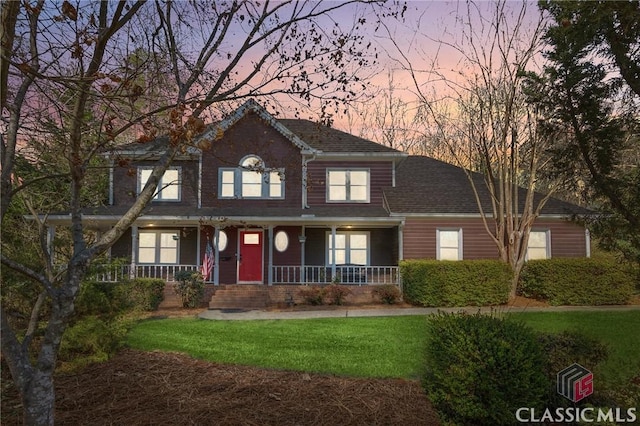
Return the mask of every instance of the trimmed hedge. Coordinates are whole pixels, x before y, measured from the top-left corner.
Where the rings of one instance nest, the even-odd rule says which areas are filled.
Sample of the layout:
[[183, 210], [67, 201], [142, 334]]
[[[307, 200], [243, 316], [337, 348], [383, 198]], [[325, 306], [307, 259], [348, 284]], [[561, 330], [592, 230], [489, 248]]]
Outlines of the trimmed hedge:
[[498, 260], [475, 260], [453, 261], [421, 260], [401, 261], [400, 267], [403, 284], [404, 300], [410, 303], [430, 307], [481, 306], [505, 304], [508, 300], [512, 277], [512, 271], [507, 264]]
[[519, 293], [523, 296], [547, 301], [552, 305], [597, 305], [626, 304], [632, 295], [636, 284], [636, 276], [615, 261], [604, 259], [574, 258], [555, 258], [551, 259], [529, 261], [521, 273], [519, 287]]

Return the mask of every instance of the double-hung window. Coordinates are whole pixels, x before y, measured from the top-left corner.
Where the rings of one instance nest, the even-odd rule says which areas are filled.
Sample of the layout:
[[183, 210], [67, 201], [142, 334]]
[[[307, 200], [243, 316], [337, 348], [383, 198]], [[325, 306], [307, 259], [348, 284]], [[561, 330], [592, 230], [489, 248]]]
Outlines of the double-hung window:
[[284, 169], [272, 168], [267, 168], [262, 160], [258, 156], [251, 155], [244, 158], [238, 168], [219, 168], [219, 198], [268, 199], [280, 199], [284, 198]]
[[549, 230], [532, 230], [529, 235], [527, 251], [527, 259], [530, 260], [543, 259], [547, 259], [551, 257], [550, 250], [550, 245], [549, 243], [550, 239]]
[[327, 235], [328, 241], [327, 245], [328, 251], [327, 259], [329, 266], [333, 264], [335, 255], [335, 265], [342, 265], [351, 264], [356, 265], [367, 265], [369, 262], [369, 232], [336, 232], [335, 239], [335, 250], [334, 247], [334, 239], [332, 233], [328, 231]]
[[140, 231], [138, 241], [138, 262], [141, 264], [178, 264], [178, 250], [179, 234], [175, 231]]
[[[181, 167], [173, 167], [167, 169], [164, 174], [160, 179], [156, 192], [153, 198], [154, 201], [180, 201], [181, 197]], [[138, 167], [138, 193], [140, 193], [145, 186], [150, 177], [153, 170], [153, 167]]]
[[327, 202], [341, 202], [368, 203], [370, 194], [370, 174], [368, 169], [327, 169]]
[[437, 235], [437, 260], [462, 260], [463, 258], [462, 229], [438, 229], [436, 233]]

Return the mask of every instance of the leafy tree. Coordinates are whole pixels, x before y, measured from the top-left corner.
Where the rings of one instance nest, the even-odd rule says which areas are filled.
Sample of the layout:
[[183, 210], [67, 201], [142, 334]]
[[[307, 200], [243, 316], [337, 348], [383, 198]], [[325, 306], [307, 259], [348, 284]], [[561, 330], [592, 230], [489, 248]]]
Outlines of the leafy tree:
[[[540, 132], [540, 118], [537, 111], [527, 103], [528, 90], [526, 74], [533, 66], [540, 47], [543, 24], [542, 20], [528, 21], [526, 1], [518, 5], [503, 1], [488, 3], [467, 1], [465, 13], [459, 15], [460, 37], [456, 42], [439, 41], [440, 46], [448, 49], [459, 58], [457, 66], [466, 72], [448, 73], [438, 66], [436, 57], [425, 73], [414, 63], [414, 59], [398, 45], [397, 50], [402, 56], [396, 60], [410, 73], [420, 106], [418, 116], [422, 121], [423, 133], [430, 135], [434, 146], [447, 147], [446, 159], [464, 170], [473, 189], [481, 219], [488, 234], [495, 243], [499, 257], [511, 266], [514, 274], [510, 297], [515, 298], [518, 280], [525, 261], [530, 231], [546, 202], [554, 190], [555, 182], [541, 189], [537, 177], [547, 162], [545, 151], [551, 136]], [[547, 196], [536, 196], [538, 190], [544, 191]], [[442, 85], [437, 91], [433, 86], [435, 81]]]
[[[46, 2], [42, 0], [2, 3], [1, 56], [2, 122], [0, 196], [3, 235], [27, 207], [35, 224], [24, 231], [37, 247], [38, 256], [26, 258], [3, 238], [1, 255], [3, 282], [10, 274], [34, 285], [29, 321], [15, 321], [0, 310], [3, 357], [22, 396], [25, 424], [54, 424], [54, 397], [53, 374], [63, 333], [71, 321], [80, 286], [93, 259], [108, 249], [132, 224], [155, 193], [159, 181], [174, 157], [204, 129], [204, 119], [217, 117], [243, 98], [287, 94], [301, 100], [302, 105], [318, 107], [324, 119], [329, 121], [333, 110], [356, 98], [366, 85], [358, 75], [372, 65], [362, 33], [365, 27], [393, 13], [374, 0], [354, 0], [342, 2], [248, 1], [221, 2], [121, 1]], [[83, 209], [97, 202], [89, 196], [100, 153], [136, 136], [141, 143], [162, 133], [170, 135], [166, 153], [158, 160], [147, 183], [130, 208], [112, 228], [96, 237], [91, 235], [82, 215]], [[67, 245], [58, 233], [52, 245], [46, 215], [61, 205], [71, 214]], [[63, 165], [53, 168], [42, 154], [50, 150]], [[52, 247], [68, 245], [67, 258], [56, 258]], [[346, 11], [353, 16], [352, 24], [339, 24], [336, 17]], [[55, 203], [46, 204], [47, 196], [38, 190], [55, 191]], [[214, 141], [199, 140], [203, 149]], [[30, 201], [31, 207], [18, 205]]]
[[604, 1], [590, 2], [540, 1], [539, 8], [551, 17], [552, 21], [544, 36], [549, 48], [545, 53], [548, 63], [537, 80], [540, 96], [536, 103], [545, 113], [548, 131], [561, 136], [553, 148], [553, 173], [567, 177], [573, 188], [581, 192], [585, 200], [599, 208], [602, 213], [591, 224], [595, 234], [606, 247], [617, 250], [631, 260], [640, 262], [640, 142], [639, 134], [640, 94], [640, 1]]

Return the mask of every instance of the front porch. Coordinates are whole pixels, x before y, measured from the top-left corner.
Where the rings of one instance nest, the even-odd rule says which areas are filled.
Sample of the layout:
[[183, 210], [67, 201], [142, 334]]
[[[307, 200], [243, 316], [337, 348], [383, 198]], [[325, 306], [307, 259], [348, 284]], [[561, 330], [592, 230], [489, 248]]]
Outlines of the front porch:
[[[400, 285], [399, 266], [372, 266], [350, 265], [315, 266], [307, 265], [303, 266], [295, 265], [274, 265], [269, 268], [265, 285], [298, 285], [321, 284], [369, 285], [378, 285], [385, 284]], [[93, 278], [101, 282], [116, 282], [133, 278], [153, 278], [162, 279], [170, 283], [175, 282], [176, 274], [183, 271], [200, 271], [199, 265], [163, 264], [155, 264], [135, 265], [127, 264], [125, 265], [101, 265], [97, 267], [98, 271]], [[213, 285], [215, 273], [211, 273], [205, 282]]]

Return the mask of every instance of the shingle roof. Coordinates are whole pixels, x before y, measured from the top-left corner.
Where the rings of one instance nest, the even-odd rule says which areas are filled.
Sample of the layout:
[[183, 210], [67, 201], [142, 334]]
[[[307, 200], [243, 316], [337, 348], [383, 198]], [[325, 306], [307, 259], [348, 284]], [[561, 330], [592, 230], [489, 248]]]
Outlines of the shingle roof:
[[307, 120], [301, 119], [279, 119], [278, 121], [293, 133], [297, 135], [309, 145], [314, 148], [323, 152], [342, 153], [396, 153], [400, 154], [400, 151], [353, 135], [324, 125]]
[[[396, 171], [396, 187], [384, 189], [385, 199], [391, 212], [401, 214], [478, 214], [479, 210], [472, 187], [463, 169], [428, 157], [420, 156], [410, 156], [401, 162]], [[591, 211], [555, 198], [550, 198], [543, 209], [541, 214], [548, 215], [561, 215], [586, 214]], [[486, 214], [491, 212], [491, 198], [482, 174], [472, 173], [473, 179]], [[522, 187], [519, 192], [520, 212], [525, 199], [526, 192]], [[542, 194], [536, 194], [535, 203], [542, 198]]]
[[[295, 145], [304, 150], [309, 148], [328, 153], [361, 153], [404, 154], [397, 150], [312, 121], [301, 119], [277, 119], [270, 114], [261, 106], [253, 100], [249, 100], [235, 111], [223, 120], [208, 125], [203, 132], [193, 141], [197, 144], [198, 138], [214, 135], [220, 130], [224, 131], [233, 125], [244, 116], [250, 113], [258, 114], [262, 119], [281, 133]], [[156, 153], [165, 151], [169, 138], [165, 135], [146, 143], [129, 143], [118, 147], [119, 151], [133, 151], [141, 153]]]

